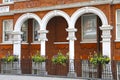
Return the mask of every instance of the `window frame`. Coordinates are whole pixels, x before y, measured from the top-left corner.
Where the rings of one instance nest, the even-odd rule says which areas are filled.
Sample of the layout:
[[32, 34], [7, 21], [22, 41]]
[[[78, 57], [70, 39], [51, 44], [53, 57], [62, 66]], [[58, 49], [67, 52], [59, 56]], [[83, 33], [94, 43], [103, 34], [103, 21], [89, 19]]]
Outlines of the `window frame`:
[[[22, 43], [27, 43], [28, 42], [28, 20], [26, 20], [25, 22], [23, 22], [22, 26], [21, 26], [21, 32], [23, 32], [23, 34], [21, 35]], [[23, 24], [25, 24], [26, 26], [25, 26], [27, 28], [26, 31], [24, 30], [26, 32], [26, 40], [25, 41], [23, 40], [22, 35], [24, 35], [24, 33], [22, 29], [23, 28]], [[25, 23], [27, 23], [25, 24]], [[26, 24], [27, 24], [27, 25]]]
[[[5, 32], [9, 33], [7, 34], [11, 33], [13, 30], [13, 19], [6, 19], [2, 21], [3, 30], [2, 34], [3, 33], [2, 37], [3, 35], [2, 42], [5, 43], [12, 43], [12, 41], [10, 40], [12, 37], [12, 35], [10, 34], [11, 38], [7, 40], [5, 40]], [[11, 30], [5, 30], [5, 21], [10, 21], [8, 20], [12, 20], [12, 26]]]
[[3, 0], [3, 3], [13, 3], [15, 1], [13, 0], [9, 0], [7, 1]]
[[[118, 10], [120, 14], [120, 9], [117, 9], [116, 12], [116, 41], [120, 41], [120, 37], [118, 37], [118, 33], [120, 33], [120, 29], [118, 32], [118, 27], [120, 27], [120, 26], [117, 25], [120, 25], [120, 23], [118, 23]], [[120, 18], [120, 17], [119, 16], [119, 18]]]
[[[96, 43], [97, 41], [97, 15], [93, 14], [85, 14], [81, 16], [81, 42], [79, 43]], [[86, 18], [83, 18], [87, 16], [94, 16], [94, 18], [96, 22], [95, 27], [96, 25], [95, 29], [96, 27], [96, 31], [95, 35], [96, 33], [96, 38], [94, 39], [85, 39], [84, 36], [84, 27], [83, 29], [84, 25], [84, 19]], [[88, 20], [88, 19], [87, 18], [87, 20]]]
[[[35, 37], [35, 32], [34, 34], [35, 30], [35, 22], [37, 22], [38, 24], [39, 28], [40, 27], [39, 23], [38, 23], [39, 22], [35, 20], [35, 19], [33, 19], [33, 43], [41, 42], [38, 40], [36, 42]], [[38, 38], [39, 40], [39, 35]]]

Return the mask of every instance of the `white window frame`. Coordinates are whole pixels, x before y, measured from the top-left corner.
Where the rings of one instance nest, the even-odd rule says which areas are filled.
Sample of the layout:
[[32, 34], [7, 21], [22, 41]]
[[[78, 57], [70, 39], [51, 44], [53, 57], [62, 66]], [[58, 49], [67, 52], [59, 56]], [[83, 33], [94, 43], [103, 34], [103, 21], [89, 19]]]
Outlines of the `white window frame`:
[[3, 0], [3, 3], [13, 3], [15, 1], [13, 0]]
[[[3, 40], [2, 38], [4, 44], [5, 43], [12, 43], [12, 41], [10, 40], [12, 38], [12, 35], [9, 33], [11, 33], [13, 30], [13, 19], [7, 19], [8, 20], [3, 20]], [[9, 21], [10, 20], [12, 21], [12, 26], [11, 30], [5, 30], [5, 21]], [[6, 31], [9, 35], [10, 34], [10, 36], [11, 38], [9, 40], [6, 41], [5, 38], [5, 33]]]
[[[81, 18], [81, 42], [79, 43], [96, 43], [97, 41], [97, 16], [94, 14], [86, 14], [84, 15], [82, 15]], [[96, 39], [84, 39], [83, 35], [85, 34], [83, 34], [84, 30], [83, 32], [83, 26], [84, 22], [83, 21], [85, 20], [83, 20], [85, 15], [85, 18], [87, 16], [95, 16], [96, 22], [96, 26], [95, 24], [96, 28]]]
[[118, 23], [118, 19], [119, 17], [120, 19], [120, 15], [118, 18], [118, 12], [118, 10], [120, 14], [120, 9], [119, 9], [117, 10], [116, 11], [116, 40], [114, 41], [120, 41], [120, 36], [118, 37], [119, 34], [117, 33], [120, 33], [120, 28], [118, 32], [118, 27], [120, 27], [120, 26], [117, 25], [120, 25], [120, 23]]

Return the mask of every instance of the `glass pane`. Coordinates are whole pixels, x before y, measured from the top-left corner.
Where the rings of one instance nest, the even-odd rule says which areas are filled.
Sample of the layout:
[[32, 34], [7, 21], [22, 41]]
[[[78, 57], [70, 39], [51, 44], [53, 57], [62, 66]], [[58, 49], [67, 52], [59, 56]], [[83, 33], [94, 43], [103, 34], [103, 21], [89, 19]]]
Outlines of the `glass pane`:
[[34, 35], [34, 41], [38, 41], [39, 35], [38, 31], [40, 28], [38, 22], [35, 20], [33, 20], [33, 25], [34, 29], [33, 33], [34, 31], [33, 35], [34, 33], [33, 37]]
[[120, 10], [117, 10], [117, 25], [119, 23], [120, 25]]
[[4, 0], [4, 2], [13, 2], [13, 0]]
[[10, 0], [4, 0], [4, 2], [8, 2]]
[[120, 24], [117, 24], [117, 39], [120, 39]]
[[83, 24], [82, 30], [83, 29], [82, 31], [83, 33], [82, 32], [83, 36], [83, 40], [94, 39], [96, 39], [96, 16], [94, 15], [87, 15], [83, 16], [83, 20], [82, 18], [83, 22], [82, 20]]
[[22, 41], [27, 41], [28, 28], [28, 21], [25, 21], [22, 26], [21, 31], [24, 33], [21, 35]]
[[3, 22], [4, 34], [4, 41], [7, 41], [12, 38], [10, 34], [11, 31], [12, 33], [13, 27], [13, 20], [11, 19], [9, 20], [4, 20]]
[[10, 0], [10, 2], [13, 2], [13, 0]]
[[13, 20], [5, 20], [4, 23], [5, 31], [9, 31], [13, 30]]

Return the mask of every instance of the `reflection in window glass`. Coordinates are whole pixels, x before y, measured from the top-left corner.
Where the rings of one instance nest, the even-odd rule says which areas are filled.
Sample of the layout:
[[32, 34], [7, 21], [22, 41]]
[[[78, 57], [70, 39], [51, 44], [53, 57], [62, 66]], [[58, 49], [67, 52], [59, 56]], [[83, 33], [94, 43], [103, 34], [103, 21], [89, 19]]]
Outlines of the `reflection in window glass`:
[[117, 17], [116, 29], [117, 33], [116, 31], [116, 39], [119, 40], [120, 40], [120, 10], [117, 10], [117, 14], [116, 19]]
[[9, 41], [12, 37], [13, 36], [9, 34], [13, 31], [13, 20], [11, 19], [7, 20], [4, 20], [3, 23], [3, 41]]
[[96, 39], [96, 32], [97, 34], [96, 27], [97, 26], [96, 23], [97, 18], [96, 20], [96, 15], [90, 14], [88, 15], [83, 15], [82, 18], [82, 40], [85, 41], [89, 41], [90, 40], [95, 41]]
[[38, 31], [40, 28], [38, 22], [35, 20], [33, 20], [33, 29], [34, 27], [33, 31], [34, 29], [33, 34], [33, 38], [34, 36], [33, 41], [38, 41], [39, 35]]
[[15, 0], [3, 0], [4, 3], [9, 2], [13, 2]]
[[28, 20], [24, 22], [22, 26], [21, 31], [24, 33], [21, 35], [22, 41], [27, 42], [28, 36], [27, 37], [28, 31]]

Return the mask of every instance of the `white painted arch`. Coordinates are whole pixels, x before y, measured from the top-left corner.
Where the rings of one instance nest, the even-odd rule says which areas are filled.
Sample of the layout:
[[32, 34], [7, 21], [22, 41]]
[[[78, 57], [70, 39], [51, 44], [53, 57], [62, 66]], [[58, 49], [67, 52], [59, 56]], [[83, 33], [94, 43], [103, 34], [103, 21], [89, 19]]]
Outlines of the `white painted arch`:
[[56, 10], [48, 12], [43, 18], [42, 21], [42, 25], [41, 30], [46, 30], [47, 23], [48, 23], [50, 19], [56, 16], [60, 16], [63, 17], [67, 22], [69, 27], [70, 25], [70, 18], [68, 14], [63, 11], [59, 10]]
[[70, 28], [74, 28], [75, 27], [75, 23], [80, 16], [86, 13], [93, 13], [99, 16], [102, 22], [102, 25], [108, 25], [107, 17], [105, 15], [100, 9], [93, 7], [85, 7], [78, 9], [76, 12], [75, 11], [71, 17], [71, 24]]
[[15, 27], [13, 33], [14, 37], [13, 42], [14, 42], [13, 47], [13, 53], [14, 55], [18, 55], [19, 57], [20, 60], [21, 58], [21, 29], [22, 25], [26, 20], [31, 18], [36, 20], [39, 24], [40, 28], [41, 26], [41, 19], [39, 18], [40, 17], [33, 13], [27, 13], [22, 15], [21, 15], [16, 22]]
[[16, 22], [15, 26], [14, 31], [20, 31], [21, 33], [21, 28], [23, 23], [28, 19], [32, 18], [36, 20], [39, 24], [40, 28], [41, 26], [41, 20], [39, 16], [33, 13], [28, 13], [21, 15]]

